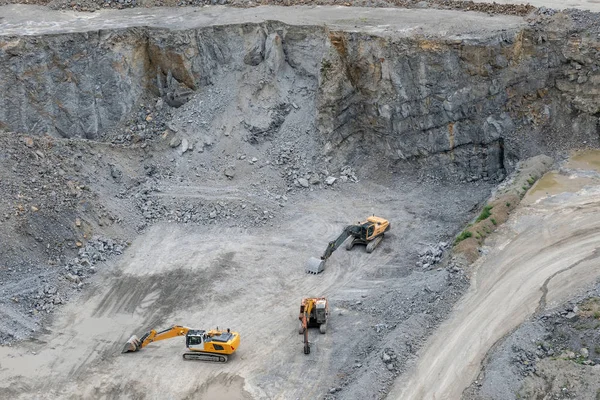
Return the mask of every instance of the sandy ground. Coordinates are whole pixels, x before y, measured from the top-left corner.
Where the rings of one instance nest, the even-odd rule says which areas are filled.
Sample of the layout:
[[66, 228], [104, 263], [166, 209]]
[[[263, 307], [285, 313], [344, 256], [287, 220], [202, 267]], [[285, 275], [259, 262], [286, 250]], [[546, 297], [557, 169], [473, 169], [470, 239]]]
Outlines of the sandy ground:
[[246, 9], [232, 8], [223, 6], [172, 8], [141, 8], [121, 10], [103, 10], [93, 13], [79, 13], [71, 11], [55, 11], [41, 6], [19, 5], [0, 6], [0, 35], [32, 35], [53, 33], [90, 31], [100, 29], [144, 26], [183, 29], [229, 24], [258, 23], [268, 20], [275, 20], [294, 25], [325, 25], [332, 29], [336, 29], [402, 37], [418, 34], [441, 36], [449, 38], [468, 38], [470, 34], [477, 33], [478, 38], [482, 38], [482, 33], [499, 31], [524, 26], [525, 22], [521, 17], [500, 15], [490, 18], [487, 14], [471, 12], [463, 12], [429, 9], [369, 8], [353, 8], [337, 6], [299, 6], [289, 7], [263, 6]]
[[[558, 305], [579, 289], [586, 287], [600, 277], [598, 266], [600, 251], [600, 189], [598, 179], [591, 180], [590, 175], [595, 175], [599, 156], [596, 152], [593, 163], [586, 162], [590, 157], [577, 157], [566, 166], [572, 168], [585, 168], [586, 170], [570, 170], [566, 184], [561, 185], [561, 180], [555, 180], [552, 186], [548, 182], [557, 172], [550, 173], [549, 178], [540, 181], [540, 190], [549, 194], [538, 199], [536, 186], [532, 190], [533, 201], [526, 198], [525, 204], [496, 235], [492, 236], [488, 255], [478, 262], [470, 290], [458, 304], [451, 316], [429, 340], [418, 360], [415, 372], [397, 380], [388, 398], [411, 399], [457, 399], [475, 378], [488, 351], [502, 338], [535, 312]], [[580, 178], [581, 185], [572, 183]]]
[[[319, 337], [318, 330], [310, 333], [315, 343], [310, 357], [304, 357], [300, 337], [297, 333], [297, 307], [303, 295], [332, 295], [332, 285], [340, 288], [355, 280], [367, 263], [366, 253], [358, 251], [340, 255], [345, 262], [331, 262], [326, 272], [318, 276], [305, 275], [302, 261], [321, 249], [314, 237], [309, 238], [301, 228], [284, 235], [273, 232], [252, 236], [239, 231], [224, 231], [214, 228], [198, 232], [167, 225], [155, 227], [135, 242], [115, 274], [97, 286], [87, 299], [69, 306], [48, 335], [30, 349], [0, 348], [3, 382], [20, 387], [24, 376], [37, 396], [50, 398], [65, 394], [48, 380], [40, 388], [35, 382], [35, 376], [65, 380], [66, 393], [77, 393], [84, 398], [111, 397], [112, 390], [134, 398], [136, 392], [143, 392], [151, 398], [159, 398], [161, 393], [169, 392], [175, 398], [183, 398], [197, 392], [217, 374], [269, 380], [252, 389], [254, 396], [262, 398], [307, 398], [303, 381], [322, 382], [321, 371], [327, 370], [336, 330], [332, 322], [330, 334]], [[241, 332], [241, 348], [226, 365], [182, 362], [180, 354], [185, 348], [181, 339], [154, 345], [136, 354], [119, 355], [122, 344], [133, 333], [139, 334], [149, 327], [163, 328], [171, 324], [181, 324], [196, 328], [228, 327]], [[320, 222], [313, 210], [305, 210], [293, 225], [299, 227], [310, 226], [312, 230], [331, 236], [341, 226]], [[385, 263], [386, 255], [381, 252], [374, 255], [378, 263]], [[324, 387], [316, 383], [307, 389], [316, 393]], [[20, 396], [30, 399], [31, 392]]]

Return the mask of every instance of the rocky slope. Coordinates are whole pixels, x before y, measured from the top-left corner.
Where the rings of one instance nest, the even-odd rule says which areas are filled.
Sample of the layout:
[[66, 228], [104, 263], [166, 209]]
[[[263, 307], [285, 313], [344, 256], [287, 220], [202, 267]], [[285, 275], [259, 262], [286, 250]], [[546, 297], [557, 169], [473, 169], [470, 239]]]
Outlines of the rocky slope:
[[[576, 14], [538, 15], [529, 27], [508, 29], [465, 38], [429, 34], [398, 37], [388, 33], [374, 34], [274, 22], [204, 27], [186, 30], [134, 28], [39, 36], [2, 36], [0, 47], [0, 87], [7, 95], [0, 104], [0, 127], [6, 130], [65, 137], [99, 138], [101, 133], [124, 126], [136, 106], [149, 96], [161, 96], [170, 107], [179, 107], [196, 94], [210, 97], [211, 87], [222, 87], [221, 104], [204, 104], [208, 116], [201, 126], [185, 127], [196, 140], [220, 134], [237, 136], [250, 143], [259, 144], [281, 129], [291, 112], [302, 106], [300, 121], [308, 139], [316, 143], [311, 155], [332, 157], [337, 167], [362, 158], [361, 164], [370, 167], [381, 163], [430, 169], [440, 176], [464, 179], [501, 179], [516, 160], [543, 152], [549, 153], [577, 146], [597, 144], [597, 92], [596, 37], [588, 34], [592, 21], [581, 20]], [[144, 135], [148, 131], [149, 119], [134, 127]], [[573, 130], [567, 139], [563, 134], [565, 129]], [[179, 120], [176, 129], [187, 124]]]

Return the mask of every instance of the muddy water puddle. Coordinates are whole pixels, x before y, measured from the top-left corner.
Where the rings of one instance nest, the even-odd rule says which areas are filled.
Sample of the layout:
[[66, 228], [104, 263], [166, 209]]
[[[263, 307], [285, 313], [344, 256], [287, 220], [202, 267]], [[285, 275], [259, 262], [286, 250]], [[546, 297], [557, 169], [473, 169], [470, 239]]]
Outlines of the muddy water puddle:
[[535, 184], [527, 193], [523, 201], [527, 204], [535, 203], [541, 199], [563, 193], [575, 193], [587, 186], [600, 184], [600, 178], [594, 176], [590, 176], [589, 171], [600, 172], [600, 150], [587, 150], [573, 153], [564, 165], [567, 172], [552, 171], [547, 173], [540, 179]]
[[600, 150], [587, 150], [583, 151], [580, 151], [573, 154], [571, 156], [565, 165], [565, 167], [570, 169], [589, 170], [600, 172]]

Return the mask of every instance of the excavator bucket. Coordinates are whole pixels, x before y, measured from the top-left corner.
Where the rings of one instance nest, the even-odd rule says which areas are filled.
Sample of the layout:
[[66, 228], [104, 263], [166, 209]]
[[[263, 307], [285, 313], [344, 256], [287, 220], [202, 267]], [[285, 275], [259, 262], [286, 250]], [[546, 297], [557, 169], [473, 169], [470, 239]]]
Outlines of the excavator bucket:
[[307, 262], [305, 266], [305, 269], [306, 273], [317, 274], [323, 271], [325, 266], [325, 261], [321, 259], [313, 257], [311, 257]]
[[140, 347], [140, 341], [138, 337], [134, 335], [128, 340], [123, 348], [122, 353], [133, 352], [138, 351]]

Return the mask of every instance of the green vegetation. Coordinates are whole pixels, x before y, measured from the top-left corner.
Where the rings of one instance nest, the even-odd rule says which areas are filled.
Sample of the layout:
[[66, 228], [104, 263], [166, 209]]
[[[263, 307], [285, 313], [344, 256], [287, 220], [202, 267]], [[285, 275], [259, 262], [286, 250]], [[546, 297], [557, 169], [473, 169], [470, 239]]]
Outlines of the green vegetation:
[[497, 225], [497, 221], [493, 218], [491, 218], [491, 222], [495, 225]]
[[488, 205], [486, 205], [480, 214], [476, 221], [477, 222], [479, 222], [486, 219], [491, 216], [491, 212], [490, 212], [493, 207], [494, 206]]
[[323, 59], [321, 63], [321, 68], [320, 70], [322, 74], [326, 76], [327, 72], [331, 69], [332, 65], [330, 61], [326, 59]]
[[584, 363], [587, 359], [584, 357], [580, 355], [573, 360], [576, 364], [584, 365]]
[[528, 185], [533, 185], [535, 183], [536, 179], [534, 176], [530, 176], [527, 180], [527, 182], [530, 184]]
[[511, 205], [511, 203], [510, 202], [506, 202], [506, 207], [510, 207]]
[[472, 237], [472, 233], [470, 231], [466, 230], [459, 235], [458, 236], [455, 241], [455, 245], [468, 238]]

